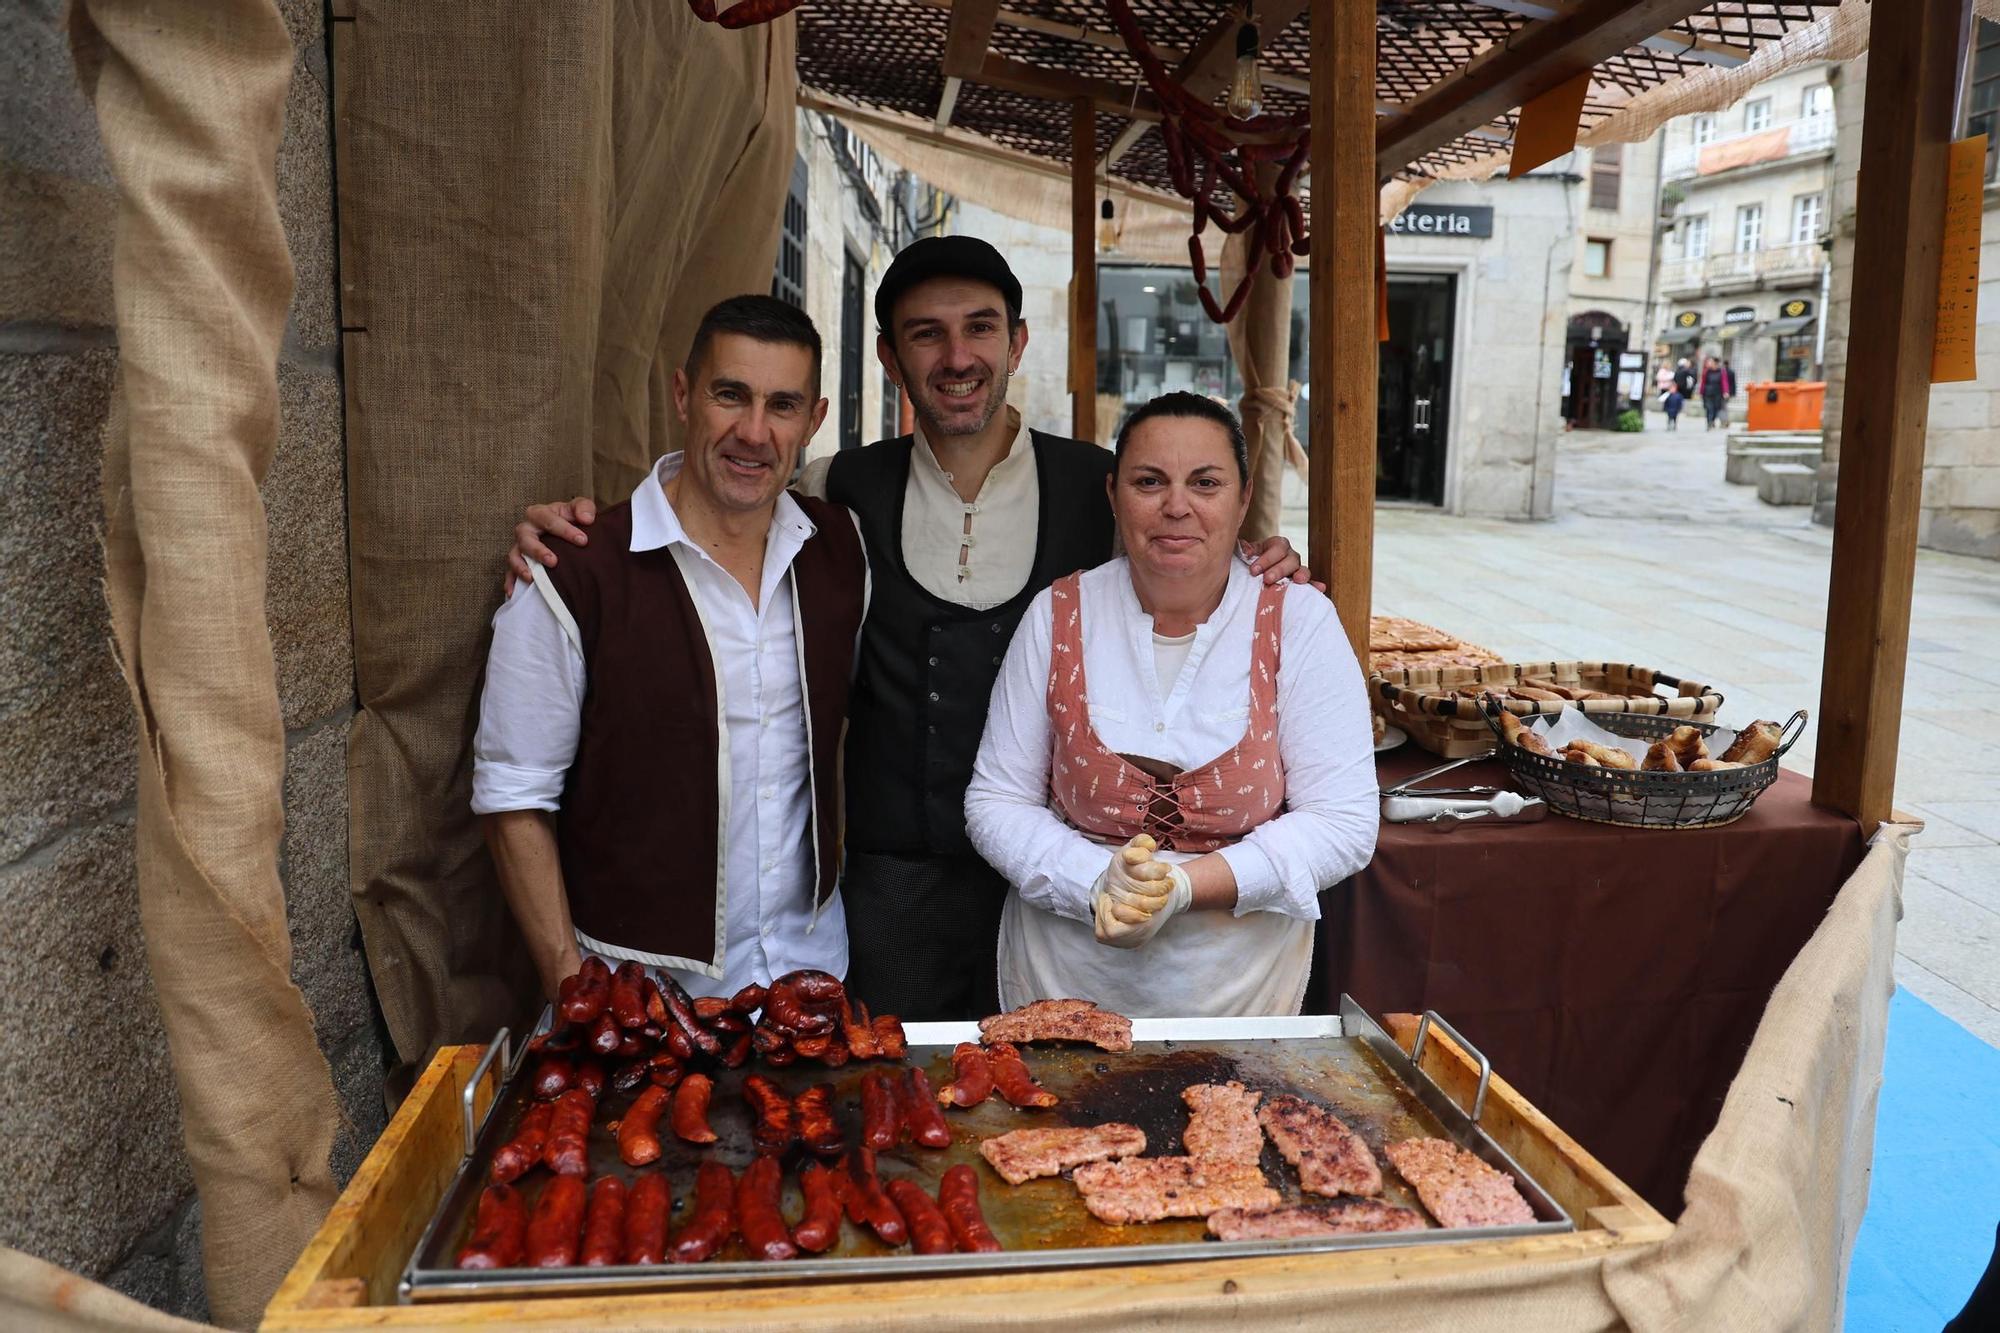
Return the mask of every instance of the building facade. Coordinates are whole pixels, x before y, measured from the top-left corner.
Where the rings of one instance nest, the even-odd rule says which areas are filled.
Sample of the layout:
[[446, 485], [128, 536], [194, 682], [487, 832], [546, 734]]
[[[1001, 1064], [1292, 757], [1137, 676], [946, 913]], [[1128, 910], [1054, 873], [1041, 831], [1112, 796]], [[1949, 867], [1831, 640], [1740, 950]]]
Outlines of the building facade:
[[1611, 429], [1623, 412], [1655, 403], [1648, 389], [1656, 360], [1648, 328], [1660, 233], [1661, 135], [1645, 141], [1580, 149], [1570, 158], [1573, 169], [1581, 176], [1564, 350], [1564, 420], [1582, 428]]
[[1826, 247], [1836, 127], [1832, 67], [1823, 63], [1774, 76], [1725, 111], [1675, 118], [1662, 128], [1661, 207], [1667, 219], [1658, 277], [1657, 343], [1672, 358], [1717, 356], [1735, 373], [1740, 403], [1743, 387], [1756, 382], [1818, 380], [1825, 356], [1819, 332], [1831, 267]]

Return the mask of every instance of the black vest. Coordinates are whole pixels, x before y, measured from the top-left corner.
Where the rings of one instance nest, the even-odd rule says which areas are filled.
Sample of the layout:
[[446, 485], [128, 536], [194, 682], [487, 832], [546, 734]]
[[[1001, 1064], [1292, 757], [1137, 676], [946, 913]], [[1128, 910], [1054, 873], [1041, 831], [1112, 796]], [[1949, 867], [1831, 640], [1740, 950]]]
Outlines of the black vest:
[[858, 518], [872, 571], [872, 595], [861, 639], [859, 664], [850, 694], [844, 782], [846, 845], [856, 851], [907, 855], [972, 853], [964, 821], [964, 801], [997, 673], [1018, 622], [1035, 595], [1066, 574], [1103, 563], [1112, 554], [1113, 522], [1104, 484], [1113, 467], [1113, 452], [1096, 445], [1031, 431], [1040, 493], [1036, 556], [1026, 584], [1012, 599], [986, 610], [974, 610], [936, 598], [913, 579], [905, 567], [901, 533], [913, 438], [908, 435], [837, 455], [828, 474], [828, 498], [849, 508]]

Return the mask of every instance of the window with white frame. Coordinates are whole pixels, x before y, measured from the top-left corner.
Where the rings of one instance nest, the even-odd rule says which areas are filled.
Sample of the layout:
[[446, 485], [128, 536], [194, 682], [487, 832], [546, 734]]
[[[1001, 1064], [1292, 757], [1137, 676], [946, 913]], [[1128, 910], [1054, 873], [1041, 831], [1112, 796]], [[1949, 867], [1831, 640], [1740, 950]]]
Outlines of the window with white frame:
[[1714, 140], [1716, 136], [1715, 117], [1709, 113], [1693, 117], [1691, 129], [1693, 143], [1697, 148]]
[[1585, 247], [1584, 275], [1590, 278], [1604, 278], [1610, 275], [1611, 240], [1587, 237]]
[[1795, 196], [1792, 213], [1791, 243], [1797, 245], [1815, 242], [1819, 236], [1823, 206], [1823, 195], [1816, 192]]
[[1830, 85], [1825, 83], [1807, 85], [1803, 92], [1802, 103], [1802, 114], [1807, 117], [1829, 114], [1833, 111], [1833, 93]]
[[1772, 103], [1769, 97], [1746, 101], [1744, 111], [1744, 129], [1746, 133], [1754, 133], [1768, 129], [1772, 121]]
[[1683, 235], [1683, 247], [1684, 257], [1690, 259], [1702, 259], [1707, 256], [1709, 247], [1709, 219], [1706, 214], [1688, 217], [1685, 221]]
[[1739, 207], [1737, 212], [1736, 249], [1739, 253], [1753, 252], [1761, 248], [1763, 236], [1762, 204], [1747, 204]]

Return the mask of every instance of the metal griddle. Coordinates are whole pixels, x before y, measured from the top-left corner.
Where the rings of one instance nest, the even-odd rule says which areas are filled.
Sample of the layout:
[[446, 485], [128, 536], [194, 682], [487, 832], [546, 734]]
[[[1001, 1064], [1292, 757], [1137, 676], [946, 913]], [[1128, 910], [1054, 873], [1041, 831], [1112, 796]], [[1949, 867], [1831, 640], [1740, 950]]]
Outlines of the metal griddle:
[[[861, 1228], [845, 1223], [835, 1250], [782, 1263], [754, 1261], [737, 1241], [704, 1264], [470, 1271], [455, 1269], [494, 1153], [512, 1135], [528, 1101], [526, 1051], [516, 1056], [482, 1126], [465, 1109], [466, 1156], [405, 1269], [398, 1293], [405, 1302], [761, 1283], [864, 1279], [1185, 1260], [1442, 1243], [1565, 1232], [1573, 1223], [1548, 1194], [1475, 1124], [1491, 1067], [1435, 1014], [1426, 1014], [1417, 1041], [1433, 1026], [1447, 1032], [1480, 1062], [1481, 1079], [1472, 1114], [1456, 1106], [1351, 998], [1343, 996], [1339, 1016], [1134, 1020], [1134, 1050], [1115, 1054], [1077, 1046], [1033, 1046], [1023, 1052], [1037, 1079], [1063, 1099], [1049, 1111], [1016, 1111], [996, 1094], [978, 1108], [946, 1111], [955, 1142], [941, 1151], [909, 1145], [877, 1155], [881, 1178], [912, 1177], [932, 1195], [946, 1167], [969, 1162], [979, 1174], [982, 1210], [1005, 1252], [924, 1256], [885, 1246]], [[1447, 1137], [1514, 1178], [1538, 1221], [1501, 1227], [1227, 1242], [1210, 1240], [1201, 1218], [1114, 1227], [1091, 1218], [1073, 1184], [1060, 1176], [1009, 1186], [977, 1155], [978, 1142], [1016, 1128], [1126, 1121], [1146, 1131], [1148, 1156], [1180, 1155], [1188, 1113], [1179, 1093], [1188, 1084], [1234, 1080], [1267, 1093], [1292, 1092], [1327, 1105], [1357, 1132], [1384, 1165], [1384, 1201], [1422, 1208], [1382, 1155], [1386, 1143], [1422, 1136]], [[852, 1063], [835, 1071], [805, 1062], [783, 1069], [761, 1069], [755, 1060], [740, 1071], [718, 1071], [709, 1120], [720, 1141], [705, 1148], [679, 1142], [661, 1122], [662, 1160], [644, 1170], [666, 1172], [673, 1192], [673, 1228], [688, 1214], [697, 1167], [712, 1157], [739, 1171], [753, 1160], [751, 1114], [739, 1094], [743, 1076], [761, 1071], [793, 1096], [820, 1081], [834, 1085], [836, 1114], [850, 1146], [860, 1141], [859, 1082], [869, 1070], [900, 1070], [887, 1062]], [[951, 1049], [978, 1036], [975, 1023], [908, 1024], [909, 1063], [924, 1067], [935, 1087], [949, 1081]], [[641, 1173], [621, 1163], [612, 1126], [637, 1094], [608, 1093], [592, 1128], [590, 1181], [608, 1173], [630, 1181]], [[1287, 1204], [1304, 1201], [1295, 1172], [1267, 1141], [1262, 1167]], [[795, 1220], [803, 1208], [794, 1170], [786, 1171], [785, 1216]], [[539, 1167], [517, 1183], [532, 1205], [549, 1175]], [[504, 1048], [504, 1032], [487, 1055], [489, 1062]]]

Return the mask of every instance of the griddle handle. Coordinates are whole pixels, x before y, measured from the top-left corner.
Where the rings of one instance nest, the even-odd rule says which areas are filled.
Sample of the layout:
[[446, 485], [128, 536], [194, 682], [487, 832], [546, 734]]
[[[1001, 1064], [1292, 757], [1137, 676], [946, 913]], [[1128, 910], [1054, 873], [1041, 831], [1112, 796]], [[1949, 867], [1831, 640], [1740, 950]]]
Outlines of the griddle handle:
[[[479, 1130], [483, 1127], [484, 1120], [475, 1117], [474, 1105], [477, 1092], [497, 1054], [501, 1059], [503, 1067], [511, 1065], [511, 1036], [509, 1028], [501, 1027], [475, 1068], [461, 1096], [464, 1139], [464, 1156], [471, 1157], [476, 1150]], [[488, 1109], [488, 1116], [500, 1100], [497, 1095]]]
[[1434, 1025], [1448, 1035], [1459, 1047], [1476, 1061], [1479, 1071], [1479, 1078], [1470, 1117], [1476, 1126], [1481, 1120], [1492, 1072], [1490, 1059], [1433, 1010], [1426, 1010], [1420, 1017], [1411, 1051], [1411, 1063], [1422, 1073], [1421, 1061], [1430, 1028]]

